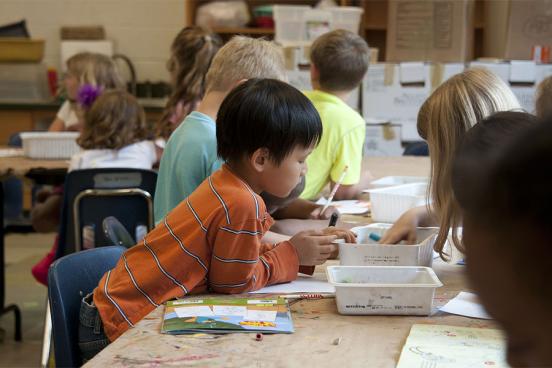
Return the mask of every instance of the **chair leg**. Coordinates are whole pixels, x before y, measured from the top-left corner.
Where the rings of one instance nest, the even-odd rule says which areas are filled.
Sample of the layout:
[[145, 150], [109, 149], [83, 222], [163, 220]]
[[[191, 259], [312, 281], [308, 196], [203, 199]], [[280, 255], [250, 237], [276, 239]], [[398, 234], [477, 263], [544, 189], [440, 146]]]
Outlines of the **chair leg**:
[[17, 342], [22, 340], [21, 321], [21, 314], [20, 310], [18, 306], [14, 304], [13, 304], [6, 306], [0, 311], [0, 315], [3, 315], [12, 311], [14, 312], [15, 322], [15, 329], [14, 338]]
[[44, 326], [43, 339], [41, 359], [41, 368], [45, 368], [48, 367], [52, 337], [52, 330], [51, 317], [50, 304], [48, 299], [47, 303], [45, 317]]

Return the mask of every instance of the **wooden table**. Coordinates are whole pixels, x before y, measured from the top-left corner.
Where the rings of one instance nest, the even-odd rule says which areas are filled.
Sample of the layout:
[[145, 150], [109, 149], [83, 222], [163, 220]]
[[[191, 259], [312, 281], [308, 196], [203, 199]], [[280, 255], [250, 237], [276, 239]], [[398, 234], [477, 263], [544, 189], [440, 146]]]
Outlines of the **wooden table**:
[[69, 166], [69, 160], [44, 160], [32, 159], [22, 156], [16, 156], [14, 157], [0, 157], [0, 179], [10, 176], [14, 176], [22, 178], [32, 170], [40, 169], [49, 170], [66, 170]]
[[[400, 352], [412, 325], [417, 323], [442, 324], [471, 327], [496, 327], [493, 322], [462, 317], [438, 312], [435, 308], [441, 306], [466, 288], [463, 266], [451, 265], [436, 259], [433, 267], [444, 286], [436, 290], [434, 301], [434, 314], [429, 317], [401, 316], [346, 316], [337, 314], [335, 299], [301, 301], [290, 306], [296, 331], [290, 335], [266, 335], [262, 341], [256, 341], [254, 334], [207, 335], [206, 334], [173, 336], [160, 334], [161, 319], [164, 307], [160, 306], [109, 346], [88, 363], [85, 367], [100, 367], [145, 366], [157, 367], [190, 365], [198, 366], [253, 367], [302, 367], [306, 366], [329, 367], [347, 366], [370, 367], [394, 367], [399, 359]], [[429, 168], [429, 158], [403, 157], [395, 158], [366, 158], [365, 165], [376, 178], [389, 175], [427, 175]], [[317, 268], [315, 277], [325, 279], [325, 266]], [[333, 345], [333, 340], [342, 337], [340, 345]], [[357, 217], [360, 222], [370, 222], [366, 217]], [[337, 264], [337, 261], [330, 261], [326, 264]]]

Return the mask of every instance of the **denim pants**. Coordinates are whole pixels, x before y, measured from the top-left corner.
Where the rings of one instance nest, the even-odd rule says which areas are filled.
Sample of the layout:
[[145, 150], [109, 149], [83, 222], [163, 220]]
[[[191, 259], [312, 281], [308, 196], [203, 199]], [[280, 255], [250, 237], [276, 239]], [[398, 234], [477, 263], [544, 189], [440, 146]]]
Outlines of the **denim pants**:
[[82, 299], [81, 303], [79, 319], [80, 319], [79, 330], [79, 346], [83, 363], [91, 359], [110, 343], [103, 329], [103, 325], [98, 311], [93, 302], [93, 294], [91, 293]]

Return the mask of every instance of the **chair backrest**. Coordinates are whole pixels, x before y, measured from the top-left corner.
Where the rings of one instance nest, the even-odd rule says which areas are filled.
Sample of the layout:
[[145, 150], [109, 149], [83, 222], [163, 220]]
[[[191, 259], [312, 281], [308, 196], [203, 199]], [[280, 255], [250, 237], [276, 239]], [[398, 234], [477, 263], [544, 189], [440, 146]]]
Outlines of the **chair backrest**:
[[82, 363], [78, 343], [79, 312], [82, 298], [94, 290], [103, 275], [114, 267], [121, 256], [126, 249], [122, 247], [113, 246], [93, 249], [76, 253], [60, 258], [51, 265], [48, 275], [48, 289], [51, 311], [56, 367], [79, 367]]
[[157, 177], [157, 172], [150, 170], [119, 168], [105, 168], [103, 169], [92, 169], [76, 170], [68, 173], [65, 182], [58, 247], [56, 258], [84, 249], [83, 237], [87, 240], [91, 238], [95, 247], [113, 244], [103, 235], [102, 226], [103, 219], [109, 216], [115, 216], [132, 235], [137, 226], [146, 226], [149, 231], [153, 226], [153, 199]]
[[404, 156], [429, 156], [429, 151], [428, 146], [426, 142], [415, 142], [407, 145], [403, 153]]

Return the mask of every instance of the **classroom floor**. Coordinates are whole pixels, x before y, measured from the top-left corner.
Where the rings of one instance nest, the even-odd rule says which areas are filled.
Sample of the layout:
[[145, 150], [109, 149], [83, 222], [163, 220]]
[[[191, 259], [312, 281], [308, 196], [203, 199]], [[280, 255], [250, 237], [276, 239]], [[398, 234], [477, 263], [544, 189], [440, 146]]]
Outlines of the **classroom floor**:
[[6, 304], [16, 303], [20, 307], [22, 314], [22, 328], [23, 342], [14, 342], [14, 322], [13, 313], [7, 314], [0, 318], [0, 362], [0, 367], [36, 367], [40, 366], [44, 314], [47, 292], [46, 287], [36, 282], [30, 272], [31, 267], [43, 257], [53, 243], [55, 234], [31, 234], [10, 234], [5, 236], [6, 288]]

